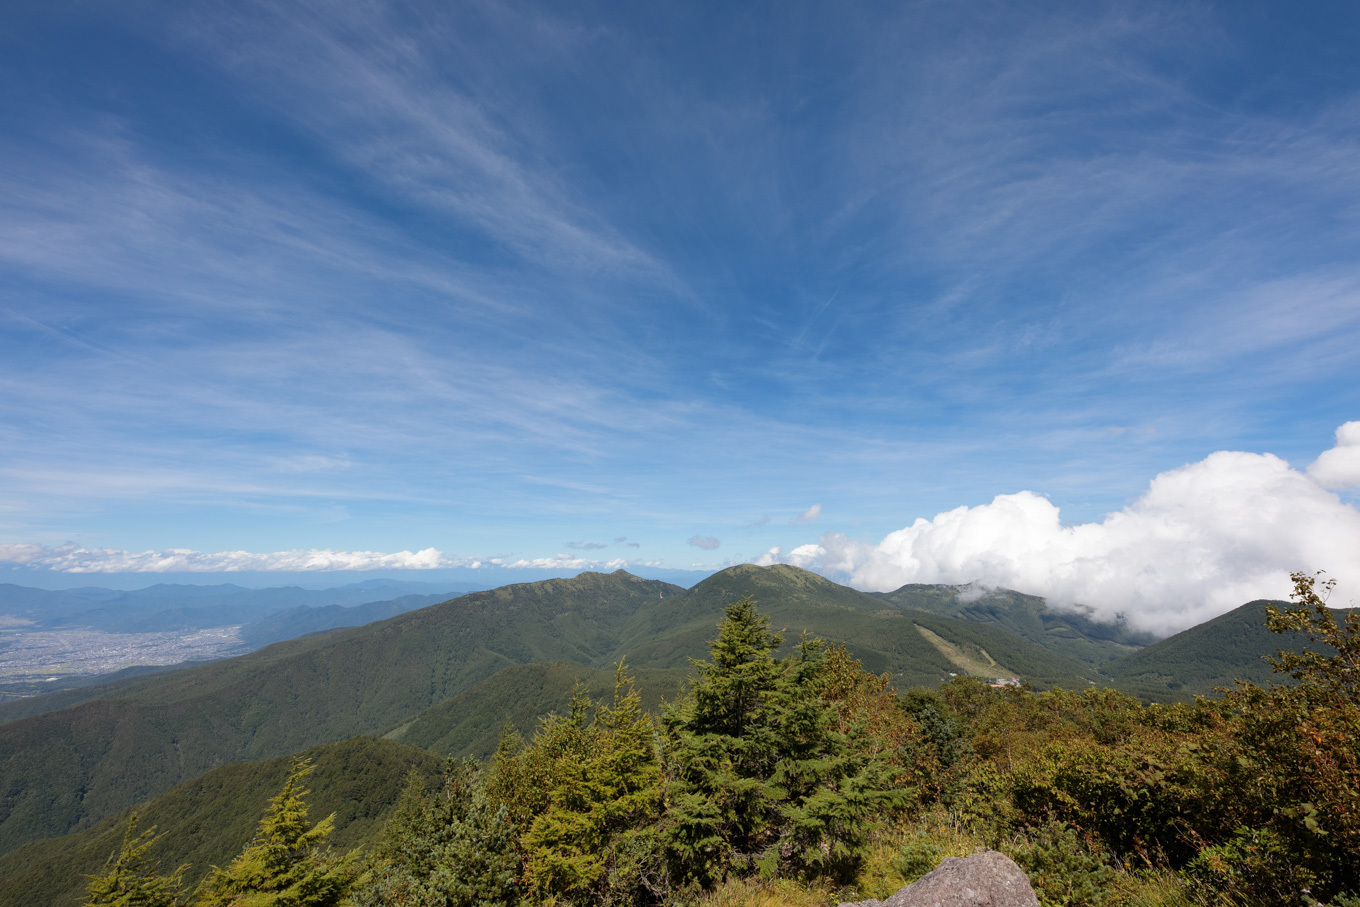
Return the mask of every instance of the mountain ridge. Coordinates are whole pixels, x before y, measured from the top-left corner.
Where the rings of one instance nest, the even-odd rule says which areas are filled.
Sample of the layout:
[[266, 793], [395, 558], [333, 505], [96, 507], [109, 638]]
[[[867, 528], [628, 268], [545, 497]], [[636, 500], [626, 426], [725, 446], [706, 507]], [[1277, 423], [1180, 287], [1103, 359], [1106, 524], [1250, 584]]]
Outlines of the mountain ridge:
[[[504, 669], [548, 661], [603, 671], [624, 656], [635, 671], [684, 671], [692, 658], [703, 658], [725, 604], [751, 594], [790, 647], [802, 629], [843, 644], [871, 671], [891, 674], [899, 687], [930, 686], [981, 665], [1044, 687], [1080, 688], [1113, 682], [1089, 663], [1023, 638], [994, 622], [977, 622], [912, 608], [840, 585], [797, 567], [740, 565], [713, 575], [689, 589], [619, 571], [511, 585], [469, 594], [360, 627], [335, 630], [277, 643], [250, 654], [128, 682], [103, 698], [0, 725], [0, 850], [87, 825], [222, 764], [271, 757], [359, 734], [387, 734], [482, 684]], [[484, 742], [488, 728], [467, 731]], [[439, 748], [457, 751], [447, 740]]]

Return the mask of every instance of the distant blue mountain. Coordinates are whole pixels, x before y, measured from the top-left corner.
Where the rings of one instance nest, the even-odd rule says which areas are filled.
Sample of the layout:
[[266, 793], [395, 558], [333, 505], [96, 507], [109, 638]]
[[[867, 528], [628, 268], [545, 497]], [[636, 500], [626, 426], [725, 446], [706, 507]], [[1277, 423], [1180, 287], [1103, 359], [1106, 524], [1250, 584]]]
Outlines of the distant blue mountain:
[[[85, 627], [115, 633], [167, 632], [252, 624], [281, 612], [299, 609], [348, 608], [417, 595], [436, 602], [485, 587], [466, 583], [436, 584], [386, 579], [371, 579], [321, 591], [294, 586], [250, 589], [232, 584], [207, 585], [157, 584], [134, 592], [93, 587], [56, 591], [0, 583], [0, 613], [30, 620], [39, 628]], [[331, 626], [352, 626], [351, 616], [336, 615], [345, 621]]]

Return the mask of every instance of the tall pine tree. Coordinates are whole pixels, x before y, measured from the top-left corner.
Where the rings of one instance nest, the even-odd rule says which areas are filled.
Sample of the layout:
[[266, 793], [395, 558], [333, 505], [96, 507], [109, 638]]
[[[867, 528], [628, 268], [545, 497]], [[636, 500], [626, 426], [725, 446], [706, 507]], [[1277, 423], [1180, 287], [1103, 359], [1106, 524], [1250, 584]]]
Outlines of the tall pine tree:
[[892, 772], [883, 760], [855, 745], [839, 730], [836, 709], [827, 696], [828, 663], [826, 648], [821, 640], [804, 635], [798, 647], [781, 664], [781, 681], [771, 697], [772, 718], [780, 754], [765, 787], [775, 806], [777, 839], [763, 854], [760, 869], [766, 876], [791, 872], [807, 877], [825, 876], [847, 882], [858, 868], [874, 819], [902, 799], [892, 782]]
[[692, 682], [689, 695], [671, 707], [662, 719], [669, 743], [668, 840], [679, 878], [707, 887], [734, 870], [739, 874], [747, 873], [766, 844], [773, 819], [771, 803], [764, 786], [779, 755], [771, 717], [772, 696], [780, 684], [780, 673], [773, 654], [783, 639], [769, 630], [768, 618], [760, 614], [748, 596], [727, 606], [717, 637], [710, 645], [710, 662], [692, 661], [699, 677]]
[[825, 647], [820, 640], [805, 637], [795, 651], [780, 662], [773, 656], [781, 640], [748, 597], [727, 606], [707, 662], [694, 662], [699, 674], [686, 697], [667, 711], [664, 722], [668, 742], [667, 839], [677, 881], [707, 887], [729, 875], [783, 875], [849, 877], [859, 862], [873, 817], [897, 799], [887, 772], [871, 750], [854, 748], [838, 730], [836, 709], [824, 692]]
[[527, 856], [527, 878], [534, 895], [566, 904], [588, 905], [641, 904], [658, 898], [662, 884], [656, 872], [658, 862], [654, 823], [661, 811], [660, 769], [652, 720], [641, 709], [641, 699], [621, 661], [617, 667], [613, 703], [598, 705], [593, 722], [582, 731], [587, 744], [582, 753], [555, 773], [559, 780], [546, 808], [535, 817], [524, 839]]

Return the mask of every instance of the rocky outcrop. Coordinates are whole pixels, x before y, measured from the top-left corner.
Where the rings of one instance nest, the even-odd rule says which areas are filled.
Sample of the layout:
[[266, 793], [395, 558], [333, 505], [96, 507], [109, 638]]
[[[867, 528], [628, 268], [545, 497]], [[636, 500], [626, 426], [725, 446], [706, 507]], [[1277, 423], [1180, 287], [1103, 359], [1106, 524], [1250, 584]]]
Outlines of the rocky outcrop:
[[882, 901], [870, 900], [841, 905], [841, 907], [1039, 907], [1037, 898], [1026, 875], [1015, 862], [1000, 852], [988, 850], [962, 858], [946, 858], [934, 870]]

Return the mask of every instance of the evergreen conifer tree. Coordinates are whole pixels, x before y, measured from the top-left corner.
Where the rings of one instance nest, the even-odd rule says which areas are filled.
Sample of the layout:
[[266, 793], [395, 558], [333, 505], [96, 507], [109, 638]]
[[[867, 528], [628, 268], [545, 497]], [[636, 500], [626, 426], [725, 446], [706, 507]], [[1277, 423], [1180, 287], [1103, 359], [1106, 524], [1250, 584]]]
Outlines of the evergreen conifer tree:
[[767, 840], [773, 809], [764, 785], [779, 755], [771, 719], [771, 698], [781, 680], [774, 654], [783, 637], [770, 631], [768, 618], [760, 614], [749, 596], [727, 605], [717, 638], [710, 645], [711, 662], [691, 661], [699, 676], [692, 683], [689, 695], [673, 706], [663, 717], [671, 758], [668, 798], [668, 841], [680, 878], [707, 887], [732, 870], [744, 875], [751, 868]]
[[592, 724], [583, 730], [587, 745], [582, 753], [553, 773], [558, 780], [546, 808], [536, 817], [524, 839], [529, 884], [537, 895], [564, 903], [585, 905], [638, 904], [657, 895], [654, 822], [659, 815], [661, 800], [660, 770], [651, 719], [641, 710], [641, 700], [621, 661], [617, 667], [613, 704], [600, 704]]
[[356, 907], [395, 905], [403, 907], [499, 907], [517, 902], [519, 890], [515, 876], [519, 861], [514, 849], [516, 832], [505, 809], [489, 802], [480, 786], [475, 763], [468, 761], [449, 764], [442, 790], [427, 797], [419, 778], [413, 775], [396, 814], [387, 827], [367, 882], [352, 898]]
[[782, 662], [781, 682], [772, 695], [772, 721], [781, 754], [765, 787], [777, 810], [777, 842], [764, 853], [761, 872], [771, 875], [790, 870], [806, 876], [826, 876], [846, 882], [858, 866], [874, 816], [900, 800], [885, 764], [852, 746], [848, 738], [836, 729], [836, 708], [823, 694], [827, 662], [824, 642], [804, 635], [796, 651]]
[[357, 852], [336, 856], [321, 846], [333, 829], [334, 814], [309, 827], [305, 798], [309, 791], [301, 784], [314, 768], [308, 759], [295, 758], [288, 778], [281, 792], [272, 799], [254, 840], [226, 869], [215, 867], [196, 892], [195, 907], [328, 907], [342, 903], [355, 881]]
[[574, 688], [568, 715], [550, 715], [542, 719], [532, 741], [527, 744], [513, 728], [507, 728], [501, 740], [485, 785], [490, 799], [507, 808], [511, 820], [518, 828], [525, 829], [550, 806], [559, 791], [570, 787], [579, 767], [588, 757], [591, 747], [591, 732], [586, 722], [593, 704], [584, 686], [578, 683]]
[[822, 694], [826, 656], [822, 641], [805, 636], [794, 652], [780, 662], [773, 655], [781, 641], [748, 597], [729, 605], [711, 648], [711, 662], [694, 662], [699, 674], [687, 696], [668, 711], [664, 721], [669, 744], [668, 841], [678, 880], [707, 887], [729, 874], [825, 876], [846, 880], [856, 867], [875, 814], [899, 799], [888, 775], [871, 749], [854, 748], [838, 729], [835, 705]]
[[153, 827], [139, 835], [135, 834], [138, 818], [135, 813], [131, 817], [119, 850], [110, 856], [101, 874], [92, 877], [87, 889], [86, 907], [178, 907], [182, 902], [179, 896], [181, 877], [188, 867], [182, 866], [169, 876], [161, 876], [156, 873], [157, 865], [149, 860], [149, 851], [158, 838]]

